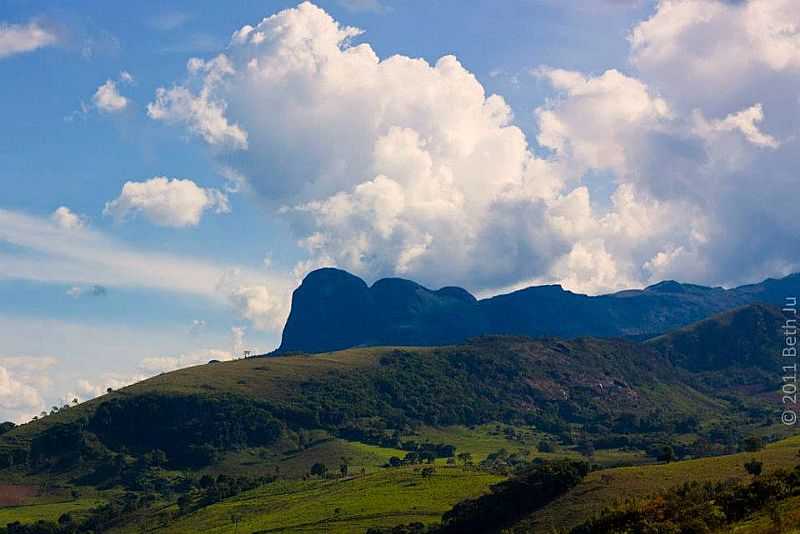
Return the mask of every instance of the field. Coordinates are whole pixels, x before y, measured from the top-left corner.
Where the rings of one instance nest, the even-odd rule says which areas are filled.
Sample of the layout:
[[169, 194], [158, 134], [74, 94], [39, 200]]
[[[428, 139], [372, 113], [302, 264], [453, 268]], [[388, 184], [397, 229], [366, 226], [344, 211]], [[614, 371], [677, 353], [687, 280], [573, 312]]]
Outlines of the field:
[[542, 510], [534, 514], [526, 523], [540, 529], [572, 527], [608, 506], [631, 497], [643, 497], [689, 481], [712, 481], [748, 477], [742, 465], [753, 457], [762, 461], [766, 471], [782, 468], [791, 468], [800, 463], [800, 435], [772, 444], [756, 453], [743, 453], [663, 464], [609, 469], [592, 472], [575, 488]]
[[272, 475], [276, 473], [284, 477], [301, 478], [315, 462], [325, 463], [330, 469], [338, 469], [343, 457], [348, 464], [351, 472], [359, 472], [363, 468], [369, 473], [374, 472], [387, 463], [390, 457], [395, 456], [402, 458], [407, 452], [398, 449], [386, 448], [360, 443], [331, 438], [327, 438], [300, 452], [295, 450], [279, 452], [272, 449], [250, 449], [228, 454], [222, 462], [204, 470], [210, 474], [216, 475], [220, 473], [246, 475]]
[[431, 478], [423, 478], [419, 471], [412, 468], [385, 469], [375, 473], [338, 480], [279, 481], [192, 513], [159, 532], [172, 533], [197, 532], [214, 533], [231, 532], [235, 530], [232, 518], [240, 518], [238, 532], [335, 533], [362, 532], [371, 526], [389, 526], [401, 523], [415, 522], [436, 523], [442, 514], [462, 499], [480, 495], [501, 477], [455, 467], [439, 467]]
[[17, 506], [4, 507], [0, 508], [0, 525], [5, 525], [14, 521], [19, 521], [23, 523], [33, 522], [41, 520], [57, 521], [60, 516], [65, 513], [69, 513], [73, 515], [77, 518], [83, 513], [96, 506], [104, 502], [97, 498], [79, 498], [79, 499], [39, 504], [32, 504]]

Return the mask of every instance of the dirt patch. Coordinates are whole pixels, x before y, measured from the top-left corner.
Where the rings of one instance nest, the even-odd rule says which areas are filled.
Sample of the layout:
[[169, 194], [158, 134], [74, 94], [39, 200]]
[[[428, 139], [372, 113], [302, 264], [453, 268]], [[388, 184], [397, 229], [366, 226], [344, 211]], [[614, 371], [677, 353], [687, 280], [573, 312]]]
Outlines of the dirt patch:
[[38, 494], [38, 489], [36, 486], [24, 485], [4, 485], [0, 484], [0, 507], [11, 506], [18, 506], [26, 503], [26, 501]]

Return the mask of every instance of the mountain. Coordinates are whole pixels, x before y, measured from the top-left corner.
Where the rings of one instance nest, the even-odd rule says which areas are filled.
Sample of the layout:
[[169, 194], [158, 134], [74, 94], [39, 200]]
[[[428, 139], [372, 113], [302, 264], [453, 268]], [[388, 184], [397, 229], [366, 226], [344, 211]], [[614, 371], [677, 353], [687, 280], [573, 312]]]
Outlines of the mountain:
[[753, 303], [780, 305], [785, 297], [800, 294], [800, 274], [730, 289], [666, 281], [638, 290], [628, 290], [606, 295], [590, 296], [571, 292], [558, 285], [537, 286], [481, 300], [477, 299], [464, 289], [453, 287], [431, 290], [411, 281], [395, 278], [382, 279], [369, 286], [361, 279], [342, 270], [327, 268], [311, 272], [294, 293], [290, 312], [277, 353], [294, 352], [321, 352], [359, 346], [413, 346], [454, 344], [479, 335], [512, 335], [573, 338], [582, 336], [648, 338], [737, 307]]
[[786, 320], [780, 309], [774, 306], [759, 304], [753, 304], [718, 314], [709, 318], [646, 341], [646, 345], [665, 355], [675, 365], [695, 372], [724, 370], [732, 367], [764, 369], [773, 372], [781, 367], [782, 328]]
[[431, 291], [412, 281], [394, 278], [381, 279], [370, 287], [361, 279], [342, 270], [327, 268], [311, 272], [292, 296], [292, 311], [284, 329], [282, 342], [279, 352], [298, 351], [314, 353], [367, 345], [442, 345], [462, 341], [480, 329], [479, 325], [473, 322], [476, 299], [464, 289], [451, 287]]

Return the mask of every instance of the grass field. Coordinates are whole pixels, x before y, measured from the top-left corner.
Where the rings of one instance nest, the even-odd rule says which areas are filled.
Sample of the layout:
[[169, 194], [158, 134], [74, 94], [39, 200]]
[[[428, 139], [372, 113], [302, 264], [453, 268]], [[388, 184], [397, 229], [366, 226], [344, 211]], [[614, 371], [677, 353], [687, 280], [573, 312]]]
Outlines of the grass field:
[[36, 504], [0, 508], [0, 525], [5, 525], [12, 522], [17, 521], [24, 523], [30, 523], [40, 520], [57, 521], [60, 516], [65, 513], [69, 513], [78, 518], [90, 509], [103, 503], [103, 501], [97, 498], [81, 498], [77, 499], [54, 503]]
[[489, 474], [465, 470], [458, 467], [439, 467], [431, 478], [425, 479], [412, 468], [399, 468], [385, 469], [375, 473], [338, 480], [279, 481], [193, 513], [158, 532], [173, 533], [220, 533], [235, 532], [232, 517], [242, 517], [237, 532], [328, 533], [343, 533], [362, 532], [371, 526], [387, 526], [411, 522], [434, 523], [457, 502], [463, 499], [480, 495], [502, 478]]
[[301, 478], [315, 462], [325, 463], [329, 469], [337, 471], [344, 457], [352, 473], [358, 473], [363, 468], [369, 473], [374, 472], [386, 464], [391, 456], [404, 457], [406, 451], [331, 438], [327, 438], [301, 451], [279, 451], [274, 448], [247, 449], [234, 453], [229, 453], [222, 462], [202, 471], [215, 475], [223, 473], [253, 476], [262, 476], [278, 474], [282, 477]]
[[743, 453], [663, 464], [609, 469], [591, 472], [576, 488], [535, 514], [525, 523], [546, 533], [553, 528], [566, 528], [574, 526], [606, 507], [630, 497], [643, 497], [689, 481], [712, 481], [748, 477], [742, 465], [753, 457], [763, 461], [766, 472], [780, 468], [791, 468], [800, 463], [800, 435], [771, 444], [757, 453]]

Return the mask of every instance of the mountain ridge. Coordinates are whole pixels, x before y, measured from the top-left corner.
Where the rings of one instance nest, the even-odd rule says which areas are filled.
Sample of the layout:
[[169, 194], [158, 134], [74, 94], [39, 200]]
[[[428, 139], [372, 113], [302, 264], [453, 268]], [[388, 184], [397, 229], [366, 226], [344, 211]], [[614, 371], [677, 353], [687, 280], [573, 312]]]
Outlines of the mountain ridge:
[[370, 286], [359, 277], [337, 268], [322, 268], [309, 273], [293, 294], [291, 311], [286, 323], [277, 353], [296, 352], [323, 352], [359, 346], [426, 346], [459, 343], [469, 338], [484, 335], [518, 335], [534, 337], [628, 337], [642, 339], [655, 336], [737, 307], [756, 303], [780, 305], [784, 297], [800, 294], [800, 274], [792, 274], [780, 279], [768, 278], [762, 282], [727, 289], [667, 280], [639, 289], [629, 289], [603, 295], [591, 296], [570, 291], [557, 284], [527, 287], [510, 293], [479, 299], [463, 288], [452, 286], [431, 290], [413, 281], [400, 278], [383, 278]]

